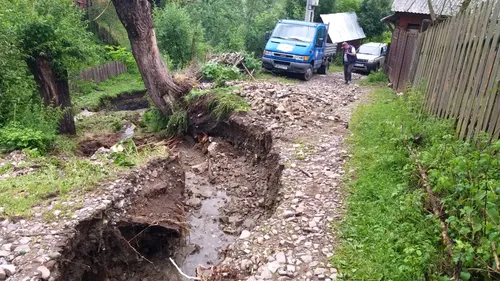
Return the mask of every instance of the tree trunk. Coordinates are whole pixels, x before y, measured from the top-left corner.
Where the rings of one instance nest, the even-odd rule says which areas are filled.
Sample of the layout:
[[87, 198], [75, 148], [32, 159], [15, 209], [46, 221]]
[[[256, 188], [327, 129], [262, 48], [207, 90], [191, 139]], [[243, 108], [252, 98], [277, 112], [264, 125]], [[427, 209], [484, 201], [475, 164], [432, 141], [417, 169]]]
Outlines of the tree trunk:
[[161, 57], [157, 44], [153, 23], [151, 5], [148, 0], [112, 0], [119, 18], [127, 31], [131, 45], [133, 54], [146, 87], [153, 101], [157, 107], [163, 114], [167, 115], [171, 114], [175, 105], [183, 95], [191, 90], [191, 85], [182, 85], [176, 84], [173, 78], [169, 73]]
[[63, 111], [63, 115], [59, 123], [59, 128], [58, 132], [61, 134], [76, 134], [76, 131], [71, 104], [68, 81], [68, 75], [66, 70], [60, 71], [59, 72], [53, 69], [51, 61], [48, 57], [38, 56], [25, 59], [30, 70], [33, 75], [39, 91], [43, 99], [45, 106], [60, 107]]

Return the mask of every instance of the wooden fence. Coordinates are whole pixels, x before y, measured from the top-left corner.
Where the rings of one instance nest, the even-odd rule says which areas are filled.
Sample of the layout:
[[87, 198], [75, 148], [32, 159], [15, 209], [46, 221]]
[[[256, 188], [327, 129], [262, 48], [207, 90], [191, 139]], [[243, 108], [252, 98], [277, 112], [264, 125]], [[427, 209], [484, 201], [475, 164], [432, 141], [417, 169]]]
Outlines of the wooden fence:
[[444, 118], [451, 118], [457, 121], [457, 132], [462, 139], [474, 139], [481, 132], [489, 132], [494, 139], [499, 139], [500, 135], [500, 35], [500, 0], [489, 0], [469, 9], [465, 12], [442, 23], [434, 26], [419, 35], [410, 69], [409, 79], [413, 84], [414, 88], [422, 87], [425, 91], [425, 103], [424, 107], [428, 112]]
[[86, 70], [80, 73], [80, 80], [93, 81], [96, 83], [99, 83], [107, 80], [112, 77], [116, 76], [123, 73], [127, 71], [127, 68], [125, 64], [121, 62], [114, 61], [103, 65]]
[[410, 66], [412, 62], [414, 53], [414, 48], [417, 42], [419, 34], [417, 30], [406, 31], [399, 27], [394, 30], [392, 37], [392, 42], [387, 60], [387, 72], [389, 79], [393, 85], [393, 88], [397, 91], [403, 91], [409, 77]]

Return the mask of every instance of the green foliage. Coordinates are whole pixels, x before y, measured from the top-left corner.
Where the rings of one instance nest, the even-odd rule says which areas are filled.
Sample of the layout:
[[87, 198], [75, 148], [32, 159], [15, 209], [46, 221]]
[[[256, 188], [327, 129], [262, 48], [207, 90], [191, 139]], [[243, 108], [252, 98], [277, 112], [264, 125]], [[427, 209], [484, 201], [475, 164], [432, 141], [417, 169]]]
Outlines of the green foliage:
[[336, 0], [334, 9], [335, 13], [352, 12], [359, 14], [360, 9], [362, 0]]
[[78, 87], [78, 82], [77, 87], [81, 91], [72, 93], [73, 107], [79, 109], [87, 108], [91, 111], [96, 111], [100, 109], [106, 101], [121, 94], [140, 91], [144, 91], [145, 89], [144, 83], [139, 73], [124, 73], [119, 75], [97, 85], [87, 84], [91, 86], [84, 87], [84, 90]]
[[[89, 21], [92, 21], [97, 18], [97, 23], [99, 27], [105, 29], [118, 44], [130, 50], [130, 42], [128, 37], [127, 32], [122, 24], [119, 19], [115, 9], [114, 4], [107, 1], [93, 1], [91, 6], [87, 8], [87, 10]], [[98, 32], [98, 30], [94, 30], [94, 32]]]
[[377, 84], [389, 82], [388, 81], [387, 75], [380, 70], [381, 71], [375, 72], [371, 72], [366, 79], [366, 80], [361, 81], [366, 85], [369, 84]]
[[227, 81], [239, 79], [241, 77], [239, 69], [235, 67], [231, 67], [216, 63], [209, 62], [209, 63], [204, 64], [201, 70], [202, 77], [207, 80], [211, 81], [215, 81], [217, 86], [224, 86], [225, 82]]
[[255, 54], [253, 53], [245, 53], [244, 56], [244, 63], [248, 70], [251, 71], [258, 71], [262, 68], [262, 64], [260, 60], [255, 58]]
[[105, 46], [106, 50], [107, 50], [107, 54], [112, 60], [117, 61], [123, 62], [127, 67], [128, 72], [134, 72], [132, 73], [138, 72], [138, 67], [132, 53], [124, 47], [116, 46]]
[[387, 28], [385, 24], [379, 20], [390, 14], [391, 10], [391, 0], [362, 0], [358, 16], [359, 22], [365, 33], [367, 37], [373, 37], [377, 36], [382, 35]]
[[176, 110], [172, 115], [168, 117], [168, 121], [166, 129], [166, 134], [169, 136], [180, 136], [184, 134], [187, 130], [189, 126], [189, 120], [187, 112], [184, 110]]
[[143, 116], [143, 121], [146, 127], [149, 132], [159, 132], [167, 128], [169, 119], [162, 114], [161, 113], [156, 107], [152, 107], [152, 108], [145, 112]]
[[250, 110], [251, 108], [243, 97], [234, 94], [230, 92], [220, 91], [215, 96], [207, 105], [209, 111], [213, 113], [219, 120], [229, 117], [230, 114], [234, 112], [242, 112]]
[[162, 53], [167, 54], [173, 64], [173, 68], [181, 68], [186, 65], [192, 59], [201, 59], [207, 50], [207, 46], [204, 41], [204, 30], [201, 25], [196, 23], [191, 19], [190, 15], [186, 9], [174, 3], [167, 5], [163, 9], [157, 8], [154, 11], [154, 21], [158, 45]]
[[362, 42], [362, 43], [375, 42], [386, 43], [390, 43], [392, 39], [392, 32], [388, 30], [386, 30], [380, 35], [363, 39]]
[[22, 149], [35, 149], [43, 153], [47, 152], [51, 143], [54, 139], [55, 135], [53, 134], [46, 134], [42, 131], [24, 127], [17, 123], [11, 123], [6, 126], [0, 129], [0, 149], [4, 150], [8, 152], [15, 150]]
[[[459, 263], [463, 266], [461, 275], [464, 280], [491, 280], [487, 271], [495, 266], [491, 245], [500, 243], [500, 214], [497, 208], [500, 204], [500, 177], [500, 158], [498, 154], [500, 142], [489, 143], [488, 137], [479, 138], [474, 144], [456, 139], [451, 122], [436, 119], [420, 113], [421, 93], [411, 92], [398, 98], [388, 89], [378, 90], [374, 103], [358, 109], [351, 121], [353, 156], [349, 167], [355, 171], [354, 180], [350, 186], [353, 193], [348, 202], [348, 214], [341, 228], [342, 245], [334, 261], [348, 280], [378, 279], [397, 280], [447, 280], [451, 273], [449, 269]], [[421, 163], [427, 172], [430, 186], [443, 204], [449, 236], [453, 243], [454, 260], [449, 259], [442, 242], [439, 219], [426, 211], [424, 203], [427, 197], [416, 174], [416, 162]], [[417, 152], [410, 155], [409, 148]]]

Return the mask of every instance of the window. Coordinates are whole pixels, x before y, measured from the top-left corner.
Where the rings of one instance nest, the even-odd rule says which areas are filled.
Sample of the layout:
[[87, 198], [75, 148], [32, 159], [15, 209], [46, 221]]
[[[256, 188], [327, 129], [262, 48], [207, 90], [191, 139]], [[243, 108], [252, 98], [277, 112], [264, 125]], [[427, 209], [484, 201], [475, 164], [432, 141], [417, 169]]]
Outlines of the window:
[[271, 38], [285, 39], [283, 40], [292, 40], [310, 43], [314, 40], [314, 37], [316, 29], [314, 26], [308, 26], [293, 24], [285, 24], [281, 23], [276, 26]]
[[320, 47], [322, 46], [325, 39], [326, 33], [326, 29], [323, 27], [321, 27], [318, 32], [316, 42], [316, 46]]

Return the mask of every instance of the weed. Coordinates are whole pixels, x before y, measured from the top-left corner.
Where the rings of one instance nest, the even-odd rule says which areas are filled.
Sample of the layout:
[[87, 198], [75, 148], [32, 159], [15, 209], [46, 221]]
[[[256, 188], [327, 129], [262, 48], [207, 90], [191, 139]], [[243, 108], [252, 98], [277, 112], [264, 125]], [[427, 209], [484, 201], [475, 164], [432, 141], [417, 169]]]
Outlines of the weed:
[[214, 114], [218, 120], [228, 117], [231, 113], [236, 112], [242, 112], [250, 110], [251, 108], [243, 97], [236, 95], [232, 93], [224, 92], [220, 92], [214, 95], [216, 96], [207, 104], [208, 110]]
[[1, 165], [0, 168], [0, 176], [8, 173], [12, 171], [13, 171], [14, 166], [12, 164], [8, 163], [7, 164]]
[[143, 122], [149, 132], [159, 132], [167, 128], [168, 122], [168, 118], [161, 113], [156, 107], [151, 107], [151, 109], [150, 109], [144, 113], [143, 118]]
[[0, 129], [0, 149], [6, 150], [8, 152], [18, 149], [30, 149], [37, 150], [41, 153], [47, 152], [50, 146], [54, 139], [55, 135], [49, 134], [45, 134], [44, 132], [30, 128], [24, 127], [17, 123], [10, 123], [10, 124]]
[[383, 71], [380, 71], [376, 72], [371, 72], [366, 79], [367, 80], [362, 80], [360, 84], [364, 85], [377, 84], [386, 83], [388, 80], [387, 76]]
[[52, 145], [52, 152], [59, 154], [73, 155], [77, 148], [77, 144], [74, 139], [70, 138], [70, 137], [58, 135], [55, 139]]
[[295, 159], [300, 160], [302, 161], [306, 159], [308, 155], [311, 155], [314, 151], [314, 146], [307, 144], [302, 141], [299, 141], [294, 144], [294, 155]]
[[146, 90], [142, 79], [138, 73], [124, 73], [119, 75], [97, 85], [96, 88], [89, 92], [85, 93], [76, 92], [71, 94], [74, 108], [79, 109], [86, 108], [91, 111], [98, 111], [107, 99], [116, 97], [120, 94]]
[[185, 133], [187, 130], [189, 126], [189, 120], [187, 112], [184, 110], [176, 110], [172, 115], [168, 117], [168, 121], [166, 129], [166, 132], [167, 136], [179, 136]]
[[78, 133], [111, 133], [119, 131], [122, 129], [123, 120], [139, 120], [139, 113], [133, 111], [129, 112], [125, 111], [117, 111], [115, 112], [99, 112], [92, 115], [84, 118], [76, 123]]
[[[426, 275], [430, 280], [449, 280], [451, 268], [461, 263], [463, 280], [487, 280], [494, 258], [490, 253], [492, 243], [500, 244], [500, 214], [497, 207], [500, 203], [500, 173], [499, 141], [490, 143], [488, 137], [478, 139], [475, 143], [462, 142], [455, 137], [453, 123], [422, 114], [417, 103], [421, 99], [415, 91], [396, 98], [390, 89], [379, 89], [374, 97], [375, 103], [358, 108], [351, 121], [353, 134], [351, 141], [353, 156], [348, 167], [356, 170], [355, 179], [348, 187], [353, 193], [349, 199], [347, 216], [340, 228], [341, 246], [333, 261], [348, 280], [384, 279], [391, 280], [424, 280]], [[440, 220], [425, 210], [426, 194], [415, 175], [417, 160], [427, 171], [429, 184], [442, 203], [447, 216], [448, 235], [454, 243], [452, 260], [445, 252], [441, 239]], [[409, 147], [416, 152], [413, 156], [409, 154]]]
[[221, 87], [225, 85], [225, 82], [232, 80], [236, 80], [241, 77], [239, 69], [235, 67], [231, 67], [216, 63], [209, 62], [209, 63], [204, 64], [201, 70], [202, 76], [205, 80], [214, 81], [217, 87]]

